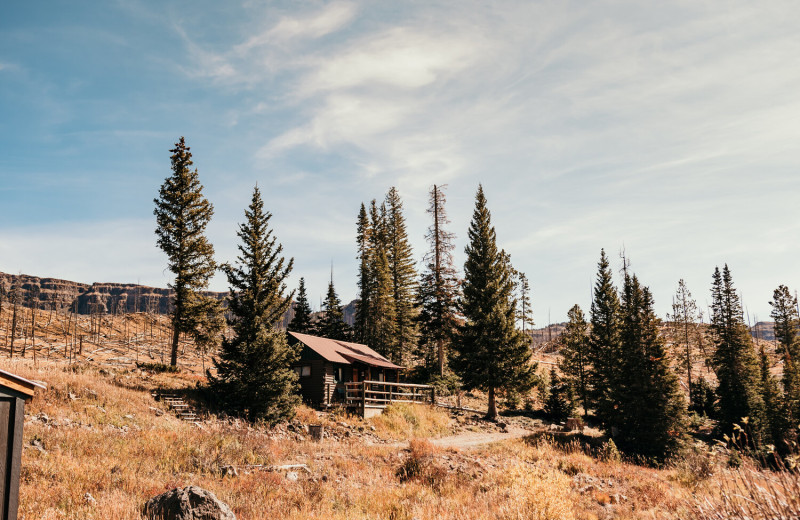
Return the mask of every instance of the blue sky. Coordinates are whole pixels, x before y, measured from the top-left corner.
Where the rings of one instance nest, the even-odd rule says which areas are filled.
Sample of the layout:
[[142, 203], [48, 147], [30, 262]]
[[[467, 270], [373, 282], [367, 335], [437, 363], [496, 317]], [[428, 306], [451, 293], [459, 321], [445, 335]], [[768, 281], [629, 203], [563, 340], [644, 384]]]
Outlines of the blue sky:
[[[491, 2], [252, 2], [126, 2], [6, 2], [0, 10], [0, 271], [88, 281], [116, 281], [165, 286], [170, 280], [163, 254], [155, 247], [153, 199], [169, 170], [169, 148], [183, 134], [216, 213], [208, 232], [221, 262], [235, 258], [236, 230], [257, 181], [279, 240], [295, 262], [291, 285], [304, 275], [313, 300], [324, 294], [332, 263], [337, 289], [345, 302], [356, 296], [355, 221], [360, 203], [382, 198], [391, 185], [400, 189], [416, 257], [424, 255], [428, 189], [433, 183], [446, 184], [451, 229], [457, 236], [456, 260], [460, 267], [477, 185], [483, 183], [500, 244], [531, 281], [537, 326], [564, 319], [572, 303], [587, 308], [600, 249], [605, 247], [615, 262], [623, 246], [641, 280], [653, 289], [659, 314], [667, 313], [678, 279], [683, 277], [702, 306], [707, 302], [713, 267], [728, 262], [750, 314], [767, 319], [772, 290], [781, 283], [800, 289], [797, 259], [800, 255], [800, 31], [800, 5], [795, 2]], [[224, 291], [226, 283], [219, 275], [211, 288]]]

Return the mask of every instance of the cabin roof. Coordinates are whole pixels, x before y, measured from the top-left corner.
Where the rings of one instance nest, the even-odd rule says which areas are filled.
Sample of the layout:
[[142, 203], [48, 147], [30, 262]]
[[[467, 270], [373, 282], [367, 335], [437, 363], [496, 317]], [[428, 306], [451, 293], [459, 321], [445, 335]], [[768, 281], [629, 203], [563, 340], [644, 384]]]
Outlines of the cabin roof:
[[46, 385], [42, 382], [29, 380], [4, 370], [0, 370], [0, 388], [2, 387], [11, 389], [21, 393], [26, 396], [26, 400], [33, 397], [35, 388], [46, 389]]
[[403, 369], [403, 367], [392, 363], [386, 358], [377, 353], [366, 345], [338, 340], [334, 340], [327, 338], [289, 331], [289, 334], [321, 356], [326, 360], [334, 363], [347, 364], [352, 364], [356, 362], [383, 368], [398, 369]]

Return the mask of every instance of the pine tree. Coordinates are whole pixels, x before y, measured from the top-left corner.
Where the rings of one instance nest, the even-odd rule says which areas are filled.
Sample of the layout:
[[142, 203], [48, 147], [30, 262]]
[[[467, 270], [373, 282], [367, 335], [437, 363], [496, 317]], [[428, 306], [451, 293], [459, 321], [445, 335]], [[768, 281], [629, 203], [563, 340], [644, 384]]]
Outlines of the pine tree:
[[573, 414], [574, 410], [574, 401], [571, 384], [560, 377], [554, 366], [552, 367], [549, 374], [550, 381], [548, 395], [543, 409], [552, 422], [563, 422]]
[[217, 375], [207, 374], [211, 390], [218, 396], [223, 406], [230, 412], [245, 413], [250, 420], [263, 420], [273, 425], [292, 416], [300, 398], [295, 394], [297, 375], [289, 366], [297, 357], [295, 350], [288, 345], [285, 334], [276, 330], [275, 326], [290, 304], [294, 292], [285, 296], [286, 286], [285, 281], [294, 264], [292, 258], [288, 262], [281, 256], [282, 248], [269, 228], [270, 213], [264, 212], [261, 194], [256, 186], [249, 208], [245, 211], [246, 223], [240, 224], [238, 234], [242, 242], [238, 247], [240, 253], [235, 266], [226, 265], [225, 270], [230, 287], [229, 308], [234, 336], [224, 338], [219, 358], [214, 360]]
[[168, 286], [174, 291], [172, 318], [173, 333], [170, 362], [173, 367], [177, 365], [178, 346], [180, 334], [185, 333], [200, 341], [217, 336], [221, 312], [219, 302], [200, 293], [207, 286], [216, 269], [213, 247], [205, 236], [205, 230], [213, 214], [213, 206], [202, 194], [202, 186], [199, 181], [197, 169], [189, 169], [193, 164], [190, 150], [182, 136], [172, 151], [171, 161], [172, 175], [166, 179], [160, 189], [158, 198], [154, 199], [155, 207], [157, 244], [169, 257], [168, 269], [175, 274], [175, 281]]
[[590, 401], [596, 406], [595, 414], [602, 425], [608, 426], [615, 422], [615, 401], [614, 392], [618, 381], [621, 351], [620, 334], [621, 318], [619, 297], [613, 283], [611, 269], [605, 252], [601, 249], [601, 256], [598, 266], [597, 280], [595, 284], [591, 309], [591, 330], [589, 339], [588, 360], [592, 368], [589, 374]]
[[354, 336], [355, 340], [365, 344], [372, 344], [373, 326], [371, 322], [373, 299], [372, 291], [374, 287], [373, 272], [372, 266], [374, 255], [373, 246], [373, 229], [365, 206], [362, 202], [357, 221], [357, 243], [359, 266], [358, 280], [359, 296], [356, 303], [356, 308], [354, 328]]
[[687, 377], [687, 386], [689, 397], [689, 406], [692, 407], [692, 366], [696, 357], [694, 351], [692, 338], [698, 336], [698, 321], [702, 319], [702, 312], [697, 307], [696, 303], [682, 278], [678, 283], [678, 287], [672, 303], [673, 314], [667, 318], [672, 321], [673, 342], [682, 352], [679, 358], [682, 366], [686, 371]]
[[662, 462], [682, 448], [685, 411], [685, 400], [676, 375], [671, 369], [664, 340], [660, 332], [660, 322], [653, 309], [653, 300], [649, 289], [640, 284], [636, 275], [628, 274], [626, 265], [621, 311], [622, 319], [620, 330], [620, 364], [612, 394], [614, 398], [616, 409], [612, 425], [618, 427], [620, 446], [629, 451]]
[[527, 276], [523, 272], [515, 270], [514, 274], [516, 279], [516, 286], [519, 293], [517, 318], [521, 323], [523, 333], [526, 333], [526, 326], [533, 327], [534, 323], [532, 317], [532, 313], [530, 295], [530, 285]]
[[319, 321], [317, 329], [320, 336], [331, 339], [340, 340], [349, 340], [350, 336], [350, 328], [344, 321], [344, 317], [340, 300], [335, 291], [333, 280], [331, 278], [326, 298], [323, 304], [323, 308], [324, 314]]
[[587, 415], [590, 406], [589, 399], [589, 378], [591, 370], [588, 359], [589, 339], [588, 324], [580, 307], [576, 304], [568, 312], [568, 322], [563, 333], [559, 338], [560, 348], [562, 357], [559, 367], [570, 386], [576, 390], [584, 409], [584, 415]]
[[289, 330], [294, 332], [310, 334], [314, 334], [315, 328], [312, 322], [312, 310], [309, 304], [307, 296], [304, 278], [302, 276], [299, 283], [297, 300], [294, 306], [294, 315], [288, 326]]
[[782, 379], [784, 408], [786, 417], [786, 422], [792, 429], [797, 429], [800, 421], [800, 338], [798, 334], [800, 330], [800, 318], [798, 314], [796, 297], [792, 296], [787, 286], [781, 285], [773, 292], [773, 300], [769, 303], [772, 307], [771, 317], [774, 321], [775, 336], [778, 341], [778, 352], [782, 354], [783, 360], [783, 374]]
[[387, 256], [391, 280], [395, 325], [395, 334], [390, 347], [392, 361], [399, 365], [403, 365], [409, 353], [416, 349], [417, 339], [417, 318], [418, 312], [415, 304], [417, 289], [417, 274], [411, 246], [408, 239], [402, 203], [398, 191], [392, 186], [386, 196], [385, 237], [387, 249]]
[[386, 213], [385, 204], [379, 209], [373, 199], [370, 209], [370, 217], [372, 232], [370, 236], [370, 247], [372, 252], [370, 269], [371, 289], [371, 301], [369, 306], [368, 327], [370, 332], [368, 344], [374, 348], [378, 353], [391, 358], [396, 334], [396, 313], [391, 270], [387, 252]]
[[734, 288], [731, 274], [726, 264], [722, 272], [716, 267], [713, 276], [711, 318], [711, 331], [715, 347], [712, 360], [718, 381], [719, 410], [720, 418], [719, 427], [722, 432], [731, 433], [734, 424], [742, 424], [742, 419], [746, 417], [751, 442], [758, 443], [764, 425], [762, 396], [760, 391], [758, 361], [753, 345], [752, 339], [744, 322], [740, 300]]
[[419, 317], [421, 328], [421, 352], [429, 374], [436, 370], [439, 376], [444, 376], [448, 348], [456, 326], [457, 301], [459, 284], [453, 260], [454, 234], [446, 231], [445, 226], [450, 222], [447, 218], [444, 205], [446, 201], [442, 186], [434, 185], [431, 190], [428, 212], [434, 219], [425, 237], [430, 247], [424, 258], [426, 269], [421, 277], [419, 287], [419, 305], [421, 309]]
[[516, 303], [513, 297], [513, 282], [506, 252], [497, 249], [495, 232], [482, 187], [479, 185], [474, 213], [468, 234], [469, 244], [466, 248], [465, 278], [459, 307], [465, 320], [458, 328], [458, 339], [454, 344], [456, 353], [451, 363], [455, 371], [461, 378], [466, 389], [477, 388], [488, 392], [489, 403], [487, 417], [494, 420], [497, 416], [496, 395], [497, 390], [524, 390], [532, 386], [535, 367], [530, 362], [531, 354], [525, 336], [515, 327], [515, 313]]

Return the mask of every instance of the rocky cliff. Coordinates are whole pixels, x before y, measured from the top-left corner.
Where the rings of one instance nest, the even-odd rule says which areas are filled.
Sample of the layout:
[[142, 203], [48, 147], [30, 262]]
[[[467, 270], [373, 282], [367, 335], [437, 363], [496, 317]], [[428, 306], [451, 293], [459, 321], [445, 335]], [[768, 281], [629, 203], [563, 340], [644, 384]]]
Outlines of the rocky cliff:
[[[121, 313], [150, 312], [158, 314], [167, 314], [170, 310], [172, 293], [170, 289], [150, 287], [134, 284], [101, 283], [87, 284], [52, 278], [42, 278], [23, 274], [15, 275], [0, 273], [0, 289], [5, 291], [4, 301], [11, 301], [15, 298], [18, 303], [27, 307], [35, 307], [40, 309], [71, 310], [80, 314], [101, 313], [116, 314]], [[223, 300], [228, 294], [224, 292], [208, 292], [204, 294]]]

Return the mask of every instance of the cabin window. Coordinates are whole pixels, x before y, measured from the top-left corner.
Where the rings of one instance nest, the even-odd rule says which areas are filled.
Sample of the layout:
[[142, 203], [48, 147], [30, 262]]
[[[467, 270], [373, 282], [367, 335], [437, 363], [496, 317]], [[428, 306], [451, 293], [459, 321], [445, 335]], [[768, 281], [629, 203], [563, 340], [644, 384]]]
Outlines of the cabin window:
[[382, 371], [377, 374], [377, 380], [381, 382], [384, 382], [385, 380], [385, 376], [383, 371]]
[[311, 366], [309, 365], [304, 365], [302, 366], [298, 366], [294, 368], [296, 373], [300, 377], [307, 377], [311, 376]]

